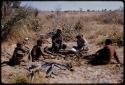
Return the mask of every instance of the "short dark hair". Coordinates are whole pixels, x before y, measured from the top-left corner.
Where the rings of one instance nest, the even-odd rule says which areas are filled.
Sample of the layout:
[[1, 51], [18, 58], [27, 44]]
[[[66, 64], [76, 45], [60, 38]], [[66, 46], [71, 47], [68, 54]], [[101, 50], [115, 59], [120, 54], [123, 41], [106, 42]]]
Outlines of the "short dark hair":
[[22, 43], [20, 42], [19, 41], [16, 45], [17, 47], [21, 47]]
[[81, 35], [77, 35], [76, 38], [79, 39], [81, 38]]
[[106, 39], [105, 41], [105, 45], [109, 45], [112, 44], [112, 40], [110, 39]]
[[42, 44], [42, 40], [37, 40], [37, 45], [41, 45]]
[[66, 43], [65, 45], [64, 43], [62, 46], [62, 49], [66, 49], [67, 47]]
[[61, 34], [59, 33], [63, 32], [59, 29], [57, 29], [57, 33]]

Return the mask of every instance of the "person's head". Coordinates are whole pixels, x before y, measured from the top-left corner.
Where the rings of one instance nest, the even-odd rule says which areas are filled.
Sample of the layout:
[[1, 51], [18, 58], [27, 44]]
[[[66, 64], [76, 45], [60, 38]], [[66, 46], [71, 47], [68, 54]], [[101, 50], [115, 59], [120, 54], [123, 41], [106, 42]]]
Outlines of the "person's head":
[[76, 39], [81, 39], [81, 37], [82, 36], [78, 35], [77, 34]]
[[37, 40], [37, 45], [40, 46], [42, 45], [42, 40]]
[[20, 42], [19, 42], [15, 45], [18, 47], [22, 47], [22, 43]]
[[109, 45], [112, 44], [112, 40], [110, 39], [106, 39], [105, 41], [105, 45]]
[[62, 46], [62, 49], [66, 49], [67, 47], [66, 43], [65, 45], [64, 43]]
[[57, 34], [61, 34], [63, 32], [59, 29], [57, 29]]

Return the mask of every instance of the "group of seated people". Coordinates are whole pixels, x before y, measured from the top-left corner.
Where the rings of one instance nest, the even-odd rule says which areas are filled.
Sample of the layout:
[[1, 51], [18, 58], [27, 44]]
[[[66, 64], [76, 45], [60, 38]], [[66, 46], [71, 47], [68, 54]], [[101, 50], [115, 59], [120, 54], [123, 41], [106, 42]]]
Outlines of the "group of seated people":
[[[90, 61], [91, 64], [96, 65], [107, 64], [111, 63], [111, 59], [114, 57], [119, 64], [120, 62], [119, 60], [115, 49], [113, 45], [112, 47], [112, 40], [110, 39], [106, 39], [105, 44], [105, 46], [100, 50], [95, 53], [95, 57]], [[51, 52], [54, 53], [60, 53], [61, 48], [62, 49], [66, 49], [67, 45], [66, 47], [66, 44], [63, 44], [63, 42], [62, 31], [59, 29], [58, 28], [56, 32], [52, 37], [52, 44], [51, 48], [47, 49]], [[44, 50], [43, 45], [42, 47], [43, 41], [41, 40], [37, 40], [37, 45], [33, 46], [33, 47], [30, 53], [32, 58], [32, 62], [37, 61], [38, 61], [41, 56], [43, 56], [44, 59], [45, 57], [46, 56], [50, 56], [44, 52]], [[27, 52], [21, 47], [23, 46], [22, 43], [17, 43], [17, 46], [14, 51], [12, 58], [10, 60], [10, 64], [16, 65], [20, 64], [21, 60], [23, 57], [25, 52]], [[72, 46], [74, 47], [70, 50], [72, 51], [77, 53], [77, 52], [81, 50], [86, 51], [88, 50], [88, 47], [85, 40], [81, 35], [77, 35], [76, 37], [77, 41], [77, 46]]]

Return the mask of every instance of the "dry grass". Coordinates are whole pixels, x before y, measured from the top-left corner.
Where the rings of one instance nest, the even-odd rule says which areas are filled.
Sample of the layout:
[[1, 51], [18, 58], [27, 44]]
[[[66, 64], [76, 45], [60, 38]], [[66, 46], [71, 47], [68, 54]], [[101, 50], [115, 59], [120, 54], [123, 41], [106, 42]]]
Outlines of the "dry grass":
[[[79, 34], [83, 34], [89, 41], [91, 43], [92, 43], [96, 41], [98, 42], [96, 44], [103, 41], [104, 38], [112, 38], [112, 34], [113, 36], [116, 32], [117, 30], [117, 34], [115, 36], [115, 41], [119, 41], [118, 40], [123, 38], [121, 29], [123, 29], [122, 25], [123, 21], [123, 13], [111, 12], [93, 13], [92, 14], [86, 13], [76, 13], [78, 14], [72, 13], [59, 13], [61, 14], [57, 16], [56, 14], [50, 12], [46, 13], [43, 12], [42, 14], [39, 14], [38, 18], [38, 22], [37, 20], [33, 20], [36, 18], [32, 17], [34, 19], [28, 18], [26, 20], [22, 20], [25, 21], [25, 22], [19, 25], [14, 26], [13, 29], [10, 34], [12, 36], [8, 37], [12, 40], [20, 40], [26, 37], [30, 36], [34, 37], [33, 33], [35, 32], [31, 30], [31, 28], [34, 29], [37, 24], [38, 26], [38, 31], [42, 33], [52, 32], [53, 30], [58, 28], [61, 29], [62, 29], [63, 33], [64, 41], [73, 41], [75, 40], [75, 36]], [[96, 39], [102, 38], [102, 41]], [[109, 20], [109, 18], [113, 19], [114, 20]], [[15, 28], [19, 28], [20, 29], [15, 29]], [[26, 23], [28, 24], [25, 24]], [[122, 40], [121, 41], [122, 43]]]
[[45, 78], [44, 76], [46, 76], [42, 73], [36, 73], [33, 80], [31, 82], [31, 78], [27, 76], [23, 73], [19, 74], [15, 73], [11, 73], [8, 75], [9, 79], [7, 79], [7, 80], [2, 82], [2, 83], [6, 83], [7, 85], [7, 83], [12, 84], [36, 84], [47, 83], [48, 82]]
[[[62, 29], [63, 33], [64, 41], [73, 41], [75, 40], [75, 36], [79, 34], [83, 34], [88, 40], [91, 43], [98, 42], [95, 44], [102, 42], [104, 38], [113, 38], [118, 45], [120, 45], [120, 43], [121, 42], [123, 42], [123, 30], [120, 29], [123, 29], [123, 21], [124, 23], [123, 16], [123, 12], [96, 12], [74, 13], [70, 13], [60, 12], [58, 16], [55, 12], [43, 12], [40, 14], [39, 14], [37, 18], [33, 16], [32, 7], [29, 12], [27, 10], [27, 12], [31, 14], [25, 18], [19, 21], [18, 22], [18, 23], [13, 26], [11, 32], [10, 30], [9, 37], [8, 35], [9, 40], [16, 41], [22, 40], [23, 38], [31, 36], [34, 38], [37, 37], [33, 34], [35, 33], [39, 34], [40, 33], [46, 33], [51, 32], [58, 28], [61, 29]], [[97, 39], [102, 38], [102, 41]], [[118, 41], [120, 40], [120, 41], [119, 43]]]
[[[67, 42], [67, 46], [69, 41], [73, 46], [73, 42], [77, 39], [75, 39], [76, 35], [81, 34], [86, 38], [90, 46], [90, 51], [89, 49], [90, 54], [95, 52], [104, 44], [106, 38], [110, 38], [114, 40], [112, 41], [118, 46], [123, 46], [123, 31], [124, 19], [123, 12], [71, 12], [60, 12], [59, 11], [58, 16], [56, 12], [41, 12], [36, 18], [34, 9], [30, 7], [23, 7], [25, 8], [17, 9], [16, 8], [15, 13], [10, 13], [10, 15], [1, 20], [2, 28], [2, 34], [7, 35], [7, 36], [8, 37], [2, 36], [2, 38], [7, 40], [6, 42], [2, 42], [2, 51], [7, 51], [5, 52], [13, 53], [15, 47], [17, 42], [19, 41], [23, 41], [25, 37], [30, 37], [31, 39], [30, 43], [33, 45], [31, 46], [35, 45], [37, 39], [40, 38], [40, 34], [45, 34], [56, 30], [57, 29], [62, 29], [62, 31], [64, 42]], [[27, 71], [25, 69], [16, 67], [11, 67], [7, 66], [9, 67], [2, 67], [2, 82], [4, 83], [19, 84], [35, 84], [48, 83], [48, 80], [50, 81], [51, 80], [45, 78], [45, 73], [43, 72], [35, 73], [33, 81], [30, 81], [30, 79], [27, 75]], [[78, 67], [80, 68], [76, 71], [73, 73], [81, 71], [80, 76], [76, 73], [74, 76], [75, 80], [79, 80], [85, 77], [82, 76], [88, 75], [89, 72], [90, 79], [96, 75], [92, 76], [90, 76], [94, 74], [96, 68], [92, 68], [94, 72], [90, 72], [85, 66], [85, 60], [76, 58], [76, 59], [71, 58], [67, 59], [69, 61], [67, 61], [60, 57], [58, 57], [53, 60], [59, 59], [62, 62], [66, 62], [72, 64], [70, 65]], [[123, 49], [120, 48], [118, 55], [122, 58], [120, 58], [122, 62], [123, 59]], [[6, 57], [8, 56], [3, 56], [1, 57], [2, 61], [10, 60], [8, 59], [12, 56]], [[57, 82], [61, 82], [60, 80], [58, 81], [58, 78], [62, 80], [63, 82], [63, 77], [57, 77]], [[105, 69], [101, 66], [102, 71], [99, 72], [102, 76], [101, 72], [108, 68], [106, 67]], [[111, 71], [105, 71], [103, 75], [106, 75], [104, 74]], [[45, 38], [43, 39], [47, 40], [50, 36]], [[88, 79], [84, 80], [83, 79], [82, 82], [87, 80], [90, 82]], [[45, 42], [46, 46], [47, 45], [49, 43]], [[85, 70], [87, 71], [83, 74], [82, 74]], [[84, 66], [81, 69], [80, 66]], [[51, 39], [48, 41], [51, 42]], [[73, 75], [71, 74], [69, 73], [69, 75]], [[67, 80], [66, 78], [67, 82], [70, 82]], [[97, 78], [94, 79], [98, 79], [98, 76]], [[100, 79], [102, 79], [101, 76]], [[63, 75], [66, 76], [68, 75]], [[111, 79], [113, 78], [112, 76]]]
[[[26, 17], [26, 18], [19, 21], [13, 26], [11, 31], [10, 32], [8, 37], [8, 41], [10, 44], [15, 42], [23, 40], [26, 37], [31, 37], [33, 42], [33, 40], [36, 41], [40, 33], [48, 33], [53, 31], [58, 28], [62, 30], [64, 42], [70, 41], [69, 42], [77, 40], [75, 38], [76, 35], [81, 34], [86, 38], [89, 43], [90, 44], [101, 45], [103, 44], [105, 39], [108, 38], [114, 39], [113, 40], [113, 42], [117, 43], [118, 46], [123, 46], [123, 26], [122, 22], [124, 22], [123, 17], [123, 12], [95, 12], [75, 13], [68, 13], [60, 12], [60, 15], [57, 16], [56, 13], [52, 12], [43, 12], [39, 14], [37, 18], [35, 17], [34, 16], [32, 12], [29, 12], [32, 14]], [[109, 18], [114, 19], [110, 21]], [[35, 28], [38, 26], [38, 29]], [[107, 20], [107, 22], [104, 21]], [[35, 35], [36, 33], [37, 35], [37, 36]]]
[[123, 25], [124, 23], [123, 17], [123, 13], [115, 12], [108, 12], [104, 13], [98, 17], [98, 21], [102, 23], [109, 24], [119, 24]]
[[[96, 47], [100, 46], [105, 43], [104, 42], [106, 38], [112, 38], [113, 40], [113, 42], [117, 43], [118, 46], [123, 46], [123, 17], [122, 13], [117, 13], [113, 14], [114, 12], [110, 15], [107, 13], [100, 13], [96, 12], [98, 13], [70, 13], [63, 13], [59, 16], [55, 16], [57, 15], [53, 13], [41, 13], [37, 18], [32, 15], [26, 17], [26, 18], [19, 21], [14, 25], [13, 25], [8, 37], [8, 41], [6, 43], [2, 43], [2, 49], [3, 51], [6, 47], [7, 51], [13, 50], [11, 49], [13, 48], [8, 48], [14, 43], [18, 41], [22, 41], [25, 37], [31, 37], [34, 41], [36, 44], [36, 39], [38, 38], [35, 34], [52, 32], [53, 30], [59, 28], [60, 30], [61, 28], [63, 32], [64, 42], [68, 41], [71, 42], [75, 40], [75, 36], [78, 34], [83, 34], [83, 35], [91, 46], [90, 50], [92, 50], [92, 52], [96, 51], [97, 49]], [[24, 75], [20, 76], [17, 75], [10, 79], [5, 78], [8, 82], [8, 79], [10, 83], [30, 83], [28, 77]], [[40, 83], [47, 83], [48, 81], [44, 78], [44, 74], [40, 73], [42, 74], [36, 74], [34, 79], [31, 83], [39, 84]], [[83, 65], [81, 64], [83, 63], [82, 59], [77, 61], [73, 60], [72, 60], [71, 64], [77, 66]], [[111, 17], [113, 20], [112, 19], [110, 23], [109, 17]], [[38, 26], [38, 28], [36, 31], [36, 26]], [[51, 42], [51, 41], [52, 40], [48, 41]]]

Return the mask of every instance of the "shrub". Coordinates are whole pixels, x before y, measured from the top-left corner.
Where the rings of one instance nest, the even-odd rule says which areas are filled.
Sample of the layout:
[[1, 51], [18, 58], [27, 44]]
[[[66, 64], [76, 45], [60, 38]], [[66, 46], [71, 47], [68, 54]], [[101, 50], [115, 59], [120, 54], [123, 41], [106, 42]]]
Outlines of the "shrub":
[[80, 32], [81, 31], [83, 26], [82, 25], [80, 21], [79, 21], [75, 24], [74, 29], [78, 32]]
[[[123, 46], [124, 43], [123, 38], [123, 33], [118, 31], [114, 31], [114, 30], [108, 35], [107, 39], [108, 38], [112, 39], [113, 43], [117, 43], [115, 44], [120, 47]], [[102, 39], [96, 44], [99, 45], [103, 45], [105, 42], [106, 37]]]
[[72, 22], [64, 24], [62, 27], [64, 39], [66, 41], [74, 41], [75, 40], [75, 36], [79, 35], [77, 34], [82, 34], [83, 30], [83, 23], [82, 25], [81, 20], [76, 21], [78, 20], [75, 21], [77, 22]]
[[21, 8], [17, 8], [14, 13], [16, 14], [12, 15], [11, 15], [9, 20], [8, 21], [6, 20], [2, 20], [6, 22], [2, 24], [2, 31], [1, 33], [2, 41], [5, 41], [9, 39], [12, 39], [12, 41], [17, 41], [23, 39], [21, 38], [29, 37], [29, 36], [33, 34], [31, 33], [35, 30], [33, 29], [37, 30], [34, 28], [37, 28], [38, 24], [37, 23], [36, 16], [33, 14], [35, 13], [34, 9], [33, 9], [29, 7], [30, 8], [23, 7], [19, 7]]
[[116, 42], [119, 47], [123, 46], [124, 43], [123, 38], [123, 33], [122, 32], [114, 31], [109, 35], [109, 38], [110, 36], [115, 44]]
[[98, 20], [105, 24], [119, 24], [123, 25], [124, 23], [123, 13], [113, 12], [107, 12], [103, 14], [101, 14], [98, 18]]

